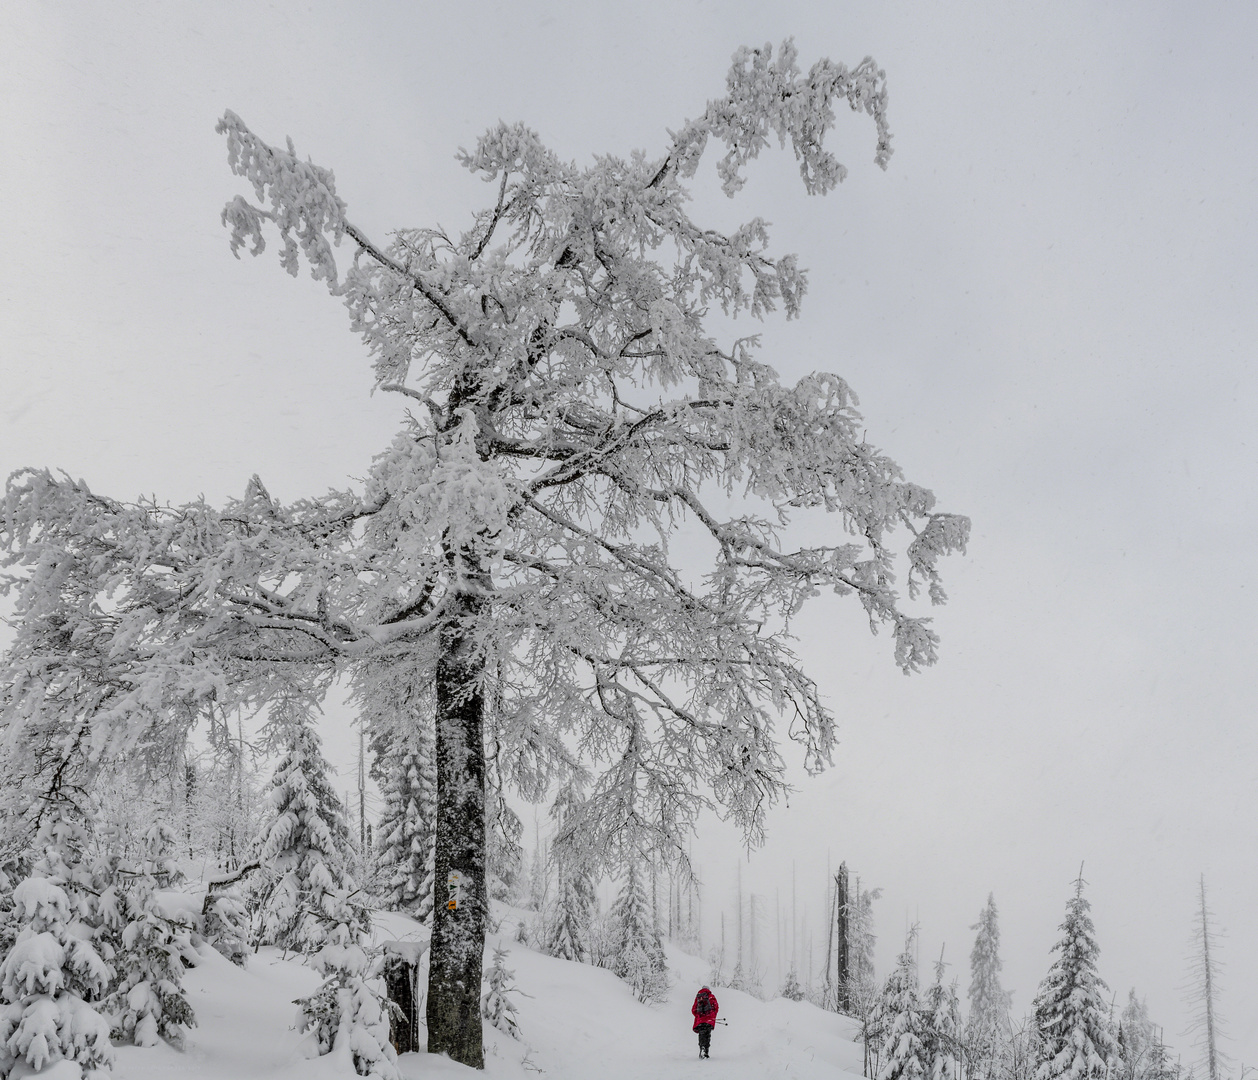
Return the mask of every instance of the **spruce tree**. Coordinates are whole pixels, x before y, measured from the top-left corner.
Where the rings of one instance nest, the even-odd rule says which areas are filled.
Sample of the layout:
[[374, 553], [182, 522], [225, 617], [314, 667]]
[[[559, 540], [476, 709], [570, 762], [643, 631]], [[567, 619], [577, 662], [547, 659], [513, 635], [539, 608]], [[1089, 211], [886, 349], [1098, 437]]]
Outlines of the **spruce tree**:
[[518, 1040], [520, 1036], [514, 1003], [509, 996], [517, 989], [511, 983], [515, 973], [505, 967], [505, 959], [509, 951], [501, 946], [495, 947], [492, 965], [485, 977], [486, 988], [482, 999], [481, 1014], [492, 1026]]
[[545, 951], [553, 956], [576, 961], [586, 961], [589, 953], [588, 939], [591, 921], [596, 905], [595, 884], [589, 865], [593, 855], [582, 843], [585, 835], [582, 816], [583, 800], [578, 784], [574, 781], [563, 786], [551, 807], [551, 814], [558, 822], [558, 830], [552, 845], [552, 857], [556, 868], [557, 894], [552, 917], [547, 922]]
[[876, 1080], [922, 1080], [927, 1074], [926, 1015], [918, 995], [918, 977], [914, 955], [918, 929], [915, 925], [906, 937], [905, 947], [885, 985], [877, 1007], [878, 1021], [875, 1026], [882, 1032], [881, 1066]]
[[1148, 1076], [1155, 1056], [1154, 1051], [1157, 1042], [1155, 1029], [1149, 1015], [1146, 1001], [1137, 997], [1135, 989], [1131, 987], [1127, 1003], [1119, 1019], [1118, 1039], [1125, 1080], [1143, 1080]]
[[941, 956], [935, 967], [935, 981], [927, 992], [925, 1002], [926, 1030], [925, 1039], [926, 1049], [925, 1060], [927, 1080], [956, 1080], [960, 1076], [962, 1024], [955, 981], [944, 986], [945, 965]]
[[38, 830], [28, 876], [13, 889], [14, 918], [21, 928], [0, 969], [0, 1075], [6, 1076], [23, 1066], [37, 1073], [62, 1061], [77, 1062], [86, 1080], [105, 1079], [113, 1059], [109, 1021], [91, 1004], [102, 1000], [114, 976], [109, 947], [102, 942], [99, 896], [106, 882], [87, 856], [88, 832], [76, 808], [64, 804], [54, 807]]
[[1057, 956], [1037, 993], [1034, 1003], [1034, 1019], [1041, 1039], [1035, 1080], [1057, 1080], [1060, 1076], [1072, 1080], [1089, 1080], [1106, 1077], [1119, 1060], [1117, 1040], [1109, 1018], [1109, 1007], [1103, 995], [1106, 985], [1097, 973], [1098, 946], [1095, 940], [1089, 902], [1083, 898], [1084, 881], [1081, 875], [1075, 882], [1075, 894], [1067, 903], [1066, 919], [1061, 926], [1062, 936], [1054, 947]]
[[116, 942], [116, 976], [105, 1006], [113, 1020], [113, 1036], [140, 1046], [153, 1046], [161, 1039], [181, 1044], [186, 1028], [196, 1025], [194, 1015], [182, 986], [184, 958], [193, 959], [192, 925], [171, 919], [162, 909], [158, 890], [175, 885], [181, 877], [174, 863], [175, 833], [161, 822], [152, 825], [144, 837], [144, 849], [140, 860], [119, 860], [114, 875], [115, 884], [102, 895], [102, 907], [107, 908], [106, 922]]
[[433, 904], [433, 872], [432, 868], [433, 828], [435, 820], [435, 776], [431, 754], [431, 736], [417, 731], [413, 746], [402, 742], [392, 748], [387, 758], [384, 790], [385, 808], [378, 830], [378, 854], [382, 879], [382, 898], [387, 908], [412, 913], [417, 919], [424, 920], [430, 916]]
[[788, 972], [780, 993], [780, 996], [793, 1001], [802, 1001], [805, 996], [804, 988], [800, 985], [794, 966]]
[[1011, 995], [1001, 988], [1000, 933], [994, 895], [990, 894], [977, 922], [970, 928], [978, 933], [970, 956], [971, 980], [968, 993], [969, 1009], [966, 1037], [970, 1049], [972, 1068], [977, 1077], [990, 1075], [1001, 1044], [1009, 1029], [1009, 1009]]
[[288, 747], [274, 772], [271, 795], [274, 816], [261, 843], [260, 860], [270, 871], [274, 882], [262, 905], [262, 941], [305, 952], [313, 952], [326, 940], [327, 926], [336, 916], [342, 898], [355, 887], [348, 872], [350, 835], [342, 805], [328, 780], [329, 766], [321, 752], [319, 738], [307, 721], [295, 721], [289, 729]]
[[390, 1040], [390, 1025], [387, 989], [382, 974], [382, 957], [367, 950], [369, 914], [365, 908], [341, 895], [334, 897], [320, 914], [322, 945], [310, 960], [325, 980], [314, 994], [299, 1000], [298, 1028], [307, 1038], [312, 1055], [337, 1055], [368, 1080], [401, 1080], [396, 1065], [396, 1052]]
[[667, 991], [667, 970], [662, 946], [646, 890], [643, 872], [637, 859], [630, 859], [625, 880], [611, 911], [617, 935], [616, 954], [613, 971], [630, 985], [636, 997], [642, 1002], [662, 1000]]

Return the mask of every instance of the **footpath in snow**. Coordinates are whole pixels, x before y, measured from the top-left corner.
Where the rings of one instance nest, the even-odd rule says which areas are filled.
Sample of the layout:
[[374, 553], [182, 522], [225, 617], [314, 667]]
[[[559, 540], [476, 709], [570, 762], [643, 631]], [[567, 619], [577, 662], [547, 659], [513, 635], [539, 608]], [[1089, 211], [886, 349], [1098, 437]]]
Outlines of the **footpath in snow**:
[[[487, 946], [487, 959], [499, 943], [511, 949], [506, 963], [520, 992], [514, 996], [522, 1042], [486, 1026], [486, 1069], [481, 1073], [428, 1054], [406, 1054], [399, 1059], [400, 1072], [409, 1080], [479, 1076], [492, 1080], [664, 1080], [719, 1076], [724, 1080], [831, 1080], [841, 1071], [860, 1077], [862, 1056], [852, 1021], [807, 1004], [780, 998], [767, 1002], [714, 985], [727, 1026], [716, 1028], [710, 1060], [699, 1060], [689, 1005], [708, 974], [706, 962], [675, 950], [668, 951], [672, 989], [667, 1003], [651, 1007], [635, 1001], [627, 986], [608, 971], [541, 955], [503, 935], [492, 935]], [[313, 992], [321, 980], [311, 968], [270, 948], [259, 951], [243, 971], [207, 948], [203, 964], [185, 974], [185, 985], [198, 1022], [181, 1053], [168, 1046], [118, 1049], [114, 1076], [124, 1080], [351, 1080], [355, 1075], [350, 1063], [331, 1056], [307, 1061], [292, 1026], [296, 1012], [294, 999]], [[398, 915], [380, 914], [377, 936], [401, 940], [418, 935], [415, 924]]]

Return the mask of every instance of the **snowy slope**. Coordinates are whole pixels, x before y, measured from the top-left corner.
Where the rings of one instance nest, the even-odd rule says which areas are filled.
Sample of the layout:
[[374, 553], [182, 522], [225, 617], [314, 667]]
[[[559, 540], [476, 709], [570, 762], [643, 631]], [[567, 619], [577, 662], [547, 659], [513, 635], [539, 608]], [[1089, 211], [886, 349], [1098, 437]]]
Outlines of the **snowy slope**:
[[[861, 1074], [861, 1050], [851, 1021], [784, 998], [764, 1003], [732, 990], [714, 987], [729, 1025], [715, 1030], [710, 1060], [699, 1060], [689, 1009], [693, 995], [708, 973], [703, 961], [676, 951], [668, 953], [673, 986], [668, 1003], [653, 1008], [636, 1002], [625, 985], [607, 971], [544, 956], [513, 942], [505, 932], [500, 941], [511, 949], [506, 964], [513, 972], [522, 1043], [486, 1027], [486, 1071], [480, 1074], [442, 1058], [410, 1053], [398, 1061], [403, 1077], [483, 1077], [494, 1080], [657, 1080], [719, 1075], [724, 1080], [822, 1080], [842, 1071]], [[320, 983], [316, 972], [272, 949], [262, 949], [242, 971], [208, 949], [203, 964], [185, 974], [185, 985], [198, 1020], [182, 1052], [164, 1045], [153, 1048], [118, 1047], [115, 1077], [125, 1080], [348, 1080], [355, 1075], [348, 1061], [305, 1059], [291, 1025], [296, 1012], [293, 999], [310, 992]], [[414, 924], [398, 915], [380, 915], [377, 937], [400, 939], [418, 936]], [[500, 937], [493, 935], [487, 949], [487, 961]]]

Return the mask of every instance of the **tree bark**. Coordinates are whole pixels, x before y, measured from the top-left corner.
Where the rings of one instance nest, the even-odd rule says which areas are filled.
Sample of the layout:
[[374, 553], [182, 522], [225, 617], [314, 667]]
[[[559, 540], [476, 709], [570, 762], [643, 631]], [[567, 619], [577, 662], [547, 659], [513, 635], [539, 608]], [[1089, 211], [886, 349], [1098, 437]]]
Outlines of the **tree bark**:
[[[484, 943], [487, 924], [485, 799], [484, 696], [481, 680], [483, 661], [474, 639], [475, 629], [487, 601], [482, 574], [472, 574], [451, 600], [451, 612], [442, 629], [436, 676], [437, 709], [436, 730], [437, 811], [434, 850], [434, 902], [427, 1001], [428, 1053], [446, 1053], [451, 1059], [479, 1070], [484, 1067], [480, 1002]], [[462, 875], [457, 898], [448, 890], [451, 871]]]

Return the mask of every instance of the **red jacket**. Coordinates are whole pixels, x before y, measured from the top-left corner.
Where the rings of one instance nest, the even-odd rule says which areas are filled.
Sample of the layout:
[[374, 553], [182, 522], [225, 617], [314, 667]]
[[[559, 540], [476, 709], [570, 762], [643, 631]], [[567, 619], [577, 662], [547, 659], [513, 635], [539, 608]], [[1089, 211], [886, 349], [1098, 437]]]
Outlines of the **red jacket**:
[[708, 989], [706, 1008], [701, 1008], [701, 999], [704, 995], [704, 990], [700, 990], [692, 1006], [692, 1014], [695, 1019], [693, 1030], [697, 1031], [700, 1026], [714, 1027], [719, 1009], [719, 1004], [715, 996]]

